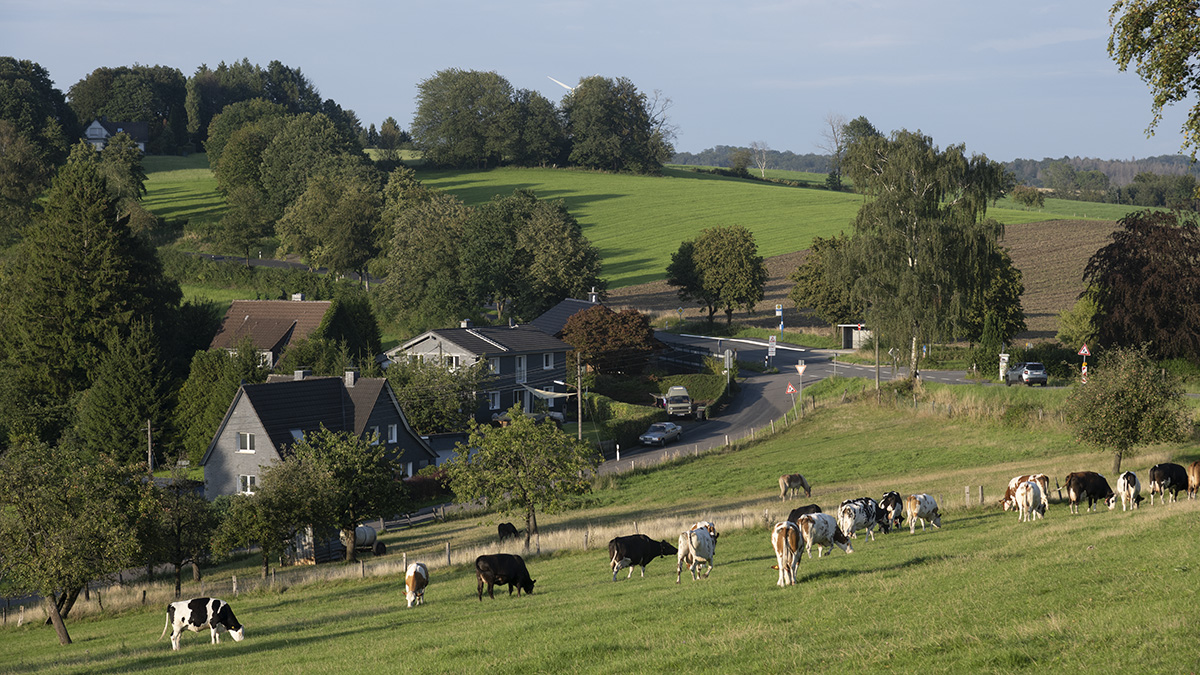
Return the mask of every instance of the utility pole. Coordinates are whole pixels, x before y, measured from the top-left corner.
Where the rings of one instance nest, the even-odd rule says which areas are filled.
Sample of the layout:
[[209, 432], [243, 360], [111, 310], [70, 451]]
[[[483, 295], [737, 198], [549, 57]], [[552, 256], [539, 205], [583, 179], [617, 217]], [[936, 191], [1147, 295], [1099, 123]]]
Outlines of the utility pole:
[[152, 438], [151, 420], [147, 419], [147, 447], [148, 467], [148, 471], [152, 476], [153, 470], [153, 461]]
[[581, 374], [581, 360], [580, 353], [576, 350], [577, 362], [577, 439], [582, 441], [582, 397]]

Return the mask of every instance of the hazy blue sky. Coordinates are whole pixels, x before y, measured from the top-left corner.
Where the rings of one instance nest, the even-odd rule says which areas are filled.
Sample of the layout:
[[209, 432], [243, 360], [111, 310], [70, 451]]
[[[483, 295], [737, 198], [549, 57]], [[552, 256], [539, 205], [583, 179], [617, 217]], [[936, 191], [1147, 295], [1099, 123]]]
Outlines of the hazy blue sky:
[[746, 145], [759, 140], [780, 151], [819, 152], [823, 122], [830, 113], [866, 117], [882, 130], [921, 129], [943, 147], [957, 142], [997, 160], [1073, 155], [1117, 160], [1178, 152], [1183, 110], [1170, 111], [1154, 138], [1146, 138], [1150, 93], [1133, 72], [1120, 73], [1106, 54], [1109, 3], [1083, 0], [987, 2], [968, 0], [685, 0], [640, 1], [526, 0], [404, 2], [383, 0], [203, 0], [0, 0], [0, 54], [40, 62], [63, 92], [98, 66], [171, 65], [190, 77], [199, 65], [248, 59], [263, 66], [276, 59], [305, 73], [325, 96], [356, 112], [365, 126], [393, 115], [405, 129], [411, 124], [418, 83], [447, 68], [496, 71], [517, 88], [537, 90], [555, 102], [566, 92], [547, 76], [572, 84], [589, 75], [626, 76], [645, 94], [660, 89], [674, 104], [668, 115], [678, 128], [676, 149], [694, 153], [715, 145]]

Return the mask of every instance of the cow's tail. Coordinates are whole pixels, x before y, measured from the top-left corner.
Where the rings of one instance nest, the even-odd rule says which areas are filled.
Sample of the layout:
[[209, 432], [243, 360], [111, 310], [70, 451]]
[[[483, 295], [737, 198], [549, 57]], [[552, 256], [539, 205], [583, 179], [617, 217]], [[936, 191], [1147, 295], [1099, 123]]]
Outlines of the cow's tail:
[[166, 621], [163, 632], [158, 640], [159, 642], [164, 637], [167, 631], [171, 624], [171, 616], [169, 611], [167, 615]]

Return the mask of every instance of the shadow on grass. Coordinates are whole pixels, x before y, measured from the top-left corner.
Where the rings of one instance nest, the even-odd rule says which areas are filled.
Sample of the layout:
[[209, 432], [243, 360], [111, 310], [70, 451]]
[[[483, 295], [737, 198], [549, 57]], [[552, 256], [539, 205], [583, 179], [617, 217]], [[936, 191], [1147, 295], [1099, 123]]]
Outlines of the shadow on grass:
[[809, 581], [819, 581], [825, 579], [836, 579], [861, 575], [893, 571], [899, 571], [926, 564], [934, 559], [924, 556], [919, 556], [888, 566], [865, 569], [855, 569], [843, 568], [823, 570], [801, 576], [800, 572], [803, 568], [803, 562], [797, 570], [797, 584]]

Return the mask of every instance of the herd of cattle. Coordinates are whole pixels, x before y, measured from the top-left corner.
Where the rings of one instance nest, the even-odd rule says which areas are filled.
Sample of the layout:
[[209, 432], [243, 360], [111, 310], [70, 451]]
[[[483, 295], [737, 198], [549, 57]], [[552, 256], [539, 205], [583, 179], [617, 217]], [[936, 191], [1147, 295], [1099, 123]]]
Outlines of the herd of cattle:
[[[835, 516], [824, 513], [816, 503], [790, 510], [787, 520], [774, 524], [770, 537], [776, 556], [777, 586], [793, 585], [802, 547], [811, 560], [811, 547], [818, 547], [818, 559], [836, 547], [853, 554], [852, 540], [861, 529], [871, 541], [877, 526], [885, 535], [908, 519], [911, 535], [919, 521], [923, 531], [927, 522], [940, 529], [941, 517], [936, 500], [929, 494], [913, 494], [904, 498], [893, 490], [878, 501], [866, 496], [841, 502]], [[680, 534], [676, 545], [641, 534], [615, 537], [607, 543], [613, 582], [621, 569], [630, 568], [626, 579], [631, 578], [634, 566], [640, 567], [644, 578], [646, 565], [658, 557], [676, 556], [678, 584], [686, 567], [694, 580], [708, 577], [713, 567], [718, 533], [711, 521], [700, 521]], [[219, 633], [227, 630], [236, 642], [244, 639], [244, 629], [227, 603], [216, 598], [197, 598], [168, 604], [163, 637], [170, 628], [172, 649], [179, 650], [182, 630], [210, 629], [212, 643], [219, 643]], [[1088, 471], [1069, 474], [1060, 490], [1066, 490], [1070, 513], [1079, 513], [1079, 504], [1086, 500], [1089, 513], [1102, 500], [1111, 511], [1119, 498], [1123, 510], [1137, 509], [1143, 499], [1137, 473], [1128, 470], [1119, 476], [1115, 493], [1101, 474]], [[485, 586], [491, 599], [495, 585], [507, 585], [509, 592], [532, 594], [534, 585], [521, 555], [489, 554], [476, 558], [477, 596], [481, 602]], [[1022, 523], [1044, 517], [1049, 503], [1049, 477], [1045, 474], [1029, 474], [1013, 477], [1000, 504], [1005, 511], [1017, 510]], [[1162, 503], [1177, 500], [1179, 492], [1186, 490], [1189, 499], [1195, 499], [1200, 488], [1200, 460], [1187, 467], [1172, 463], [1157, 464], [1148, 471], [1150, 502], [1158, 495]], [[425, 563], [413, 562], [405, 572], [405, 593], [408, 608], [423, 604], [430, 573]], [[812, 488], [801, 474], [787, 474], [779, 478], [781, 500], [801, 490], [810, 498]], [[518, 536], [518, 531], [510, 522], [498, 525], [499, 541]]]

